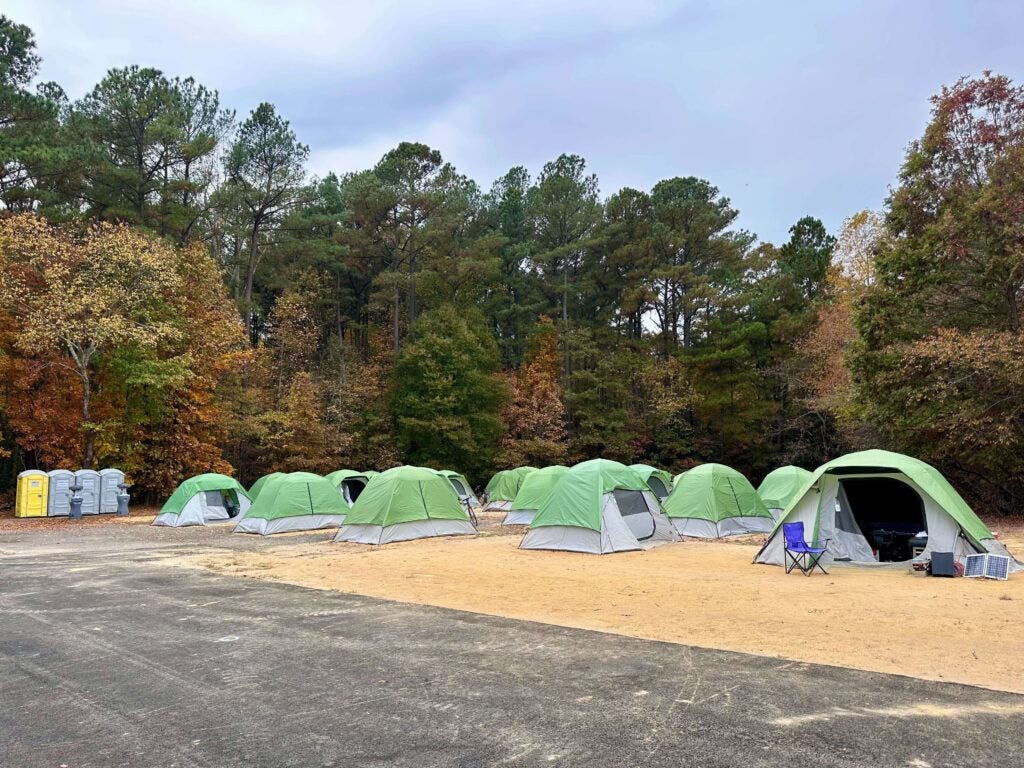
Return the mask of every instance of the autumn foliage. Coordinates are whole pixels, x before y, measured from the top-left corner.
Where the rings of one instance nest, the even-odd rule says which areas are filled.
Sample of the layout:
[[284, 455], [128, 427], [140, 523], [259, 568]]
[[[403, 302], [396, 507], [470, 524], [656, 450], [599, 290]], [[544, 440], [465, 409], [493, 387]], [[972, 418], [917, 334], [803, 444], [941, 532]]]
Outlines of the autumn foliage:
[[501, 443], [502, 450], [499, 462], [506, 466], [546, 466], [565, 462], [568, 456], [566, 411], [561, 390], [561, 363], [556, 332], [550, 319], [542, 317], [533, 341], [533, 349], [522, 366], [507, 377], [510, 395], [503, 415], [506, 431]]
[[167, 493], [187, 473], [231, 469], [221, 454], [223, 411], [217, 397], [217, 384], [243, 346], [240, 323], [224, 292], [218, 270], [201, 248], [176, 249], [166, 242], [124, 225], [99, 224], [84, 228], [51, 224], [35, 215], [23, 214], [0, 222], [0, 299], [9, 320], [3, 338], [4, 412], [17, 445], [46, 467], [117, 463], [143, 492]]

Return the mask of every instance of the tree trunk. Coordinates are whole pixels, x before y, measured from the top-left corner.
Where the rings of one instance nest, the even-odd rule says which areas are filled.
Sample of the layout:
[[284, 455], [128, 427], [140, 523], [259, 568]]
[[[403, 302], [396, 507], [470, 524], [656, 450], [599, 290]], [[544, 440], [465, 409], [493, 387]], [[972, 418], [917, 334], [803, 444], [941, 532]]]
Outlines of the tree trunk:
[[399, 351], [399, 323], [400, 301], [400, 295], [397, 286], [394, 293], [393, 320], [392, 319], [393, 341], [393, 353], [396, 358]]
[[1018, 289], [1018, 285], [1009, 285], [1006, 292], [1007, 296], [1008, 312], [1010, 330], [1019, 333], [1021, 329], [1020, 316], [1017, 300]]
[[568, 264], [565, 264], [563, 274], [562, 318], [563, 330], [564, 366], [565, 391], [569, 391], [569, 382], [571, 374], [571, 360], [568, 343], [568, 316], [567, 307], [568, 285]]
[[259, 225], [255, 221], [250, 234], [250, 241], [249, 256], [246, 273], [246, 280], [243, 299], [244, 311], [245, 315], [244, 320], [247, 338], [252, 342], [252, 298], [258, 253], [257, 248], [257, 240]]
[[84, 456], [82, 464], [84, 469], [90, 469], [94, 458], [95, 436], [95, 430], [91, 422], [91, 383], [87, 368], [82, 368], [80, 375], [82, 380], [83, 386], [82, 413], [85, 432], [85, 437]]
[[416, 298], [415, 275], [415, 255], [411, 255], [409, 259], [409, 271], [407, 289], [407, 307], [408, 325], [411, 328], [416, 318]]

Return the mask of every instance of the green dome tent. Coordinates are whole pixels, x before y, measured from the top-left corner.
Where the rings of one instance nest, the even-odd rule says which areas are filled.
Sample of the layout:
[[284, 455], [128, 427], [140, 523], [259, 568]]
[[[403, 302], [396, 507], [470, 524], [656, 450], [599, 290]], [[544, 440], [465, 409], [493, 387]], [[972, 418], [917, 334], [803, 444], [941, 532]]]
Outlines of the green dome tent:
[[811, 476], [811, 472], [800, 467], [788, 465], [774, 470], [767, 475], [757, 489], [757, 493], [776, 519], [789, 504]]
[[643, 549], [661, 542], [678, 540], [653, 493], [635, 471], [615, 461], [596, 459], [578, 464], [561, 476], [536, 513], [529, 529], [519, 547], [523, 549], [550, 549], [600, 554]]
[[476, 530], [447, 478], [430, 469], [410, 466], [403, 466], [390, 469], [372, 478], [347, 516], [345, 523], [337, 533], [335, 540], [371, 544], [380, 544], [428, 537], [469, 534], [475, 534]]
[[251, 504], [250, 497], [236, 479], [222, 474], [208, 473], [192, 477], [182, 482], [163, 506], [152, 525], [177, 527], [193, 525], [204, 525], [210, 522], [225, 521], [246, 513]]
[[653, 491], [660, 501], [664, 501], [671, 492], [673, 485], [672, 477], [667, 471], [644, 464], [635, 464], [630, 466], [647, 484], [649, 488]]
[[325, 477], [337, 490], [348, 506], [351, 507], [369, 481], [368, 474], [353, 470], [343, 469], [328, 473]]
[[678, 476], [672, 492], [662, 505], [677, 532], [686, 536], [710, 538], [770, 531], [774, 523], [771, 514], [749, 481], [738, 471], [721, 464], [709, 463], [692, 468]]
[[271, 534], [283, 532], [338, 527], [344, 520], [348, 508], [335, 487], [325, 478], [312, 473], [296, 472], [269, 478], [245, 516], [241, 518], [233, 532], [246, 533]]
[[463, 474], [451, 470], [435, 470], [438, 474], [446, 478], [452, 486], [460, 500], [464, 504], [469, 503], [472, 507], [476, 507], [480, 506], [480, 502], [474, 493], [470, 484]]
[[484, 511], [508, 511], [523, 481], [532, 472], [537, 470], [533, 467], [526, 466], [508, 470], [503, 470], [496, 473], [486, 487], [487, 501]]
[[251, 499], [255, 501], [258, 497], [262, 489], [271, 479], [283, 476], [285, 473], [277, 472], [272, 472], [259, 478], [253, 483], [248, 492]]
[[507, 525], [529, 525], [532, 521], [537, 510], [553, 489], [559, 479], [570, 469], [559, 464], [532, 471], [523, 481], [502, 524]]
[[[883, 450], [874, 449], [844, 455], [817, 468], [781, 515], [769, 539], [755, 558], [755, 562], [783, 565], [785, 556], [782, 524], [803, 521], [806, 539], [830, 539], [822, 563], [842, 562], [874, 564], [878, 562], [901, 563], [930, 560], [932, 552], [953, 552], [958, 560], [971, 553], [1008, 554], [1005, 548], [937, 469], [915, 458]], [[1011, 570], [1020, 570], [1021, 564], [1011, 559]]]

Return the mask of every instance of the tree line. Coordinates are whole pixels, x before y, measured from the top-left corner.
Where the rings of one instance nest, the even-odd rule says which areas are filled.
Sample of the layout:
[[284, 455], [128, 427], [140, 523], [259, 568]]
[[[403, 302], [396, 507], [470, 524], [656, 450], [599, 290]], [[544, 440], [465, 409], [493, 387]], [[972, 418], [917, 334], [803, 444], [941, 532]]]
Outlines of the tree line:
[[903, 450], [940, 465], [976, 503], [1007, 511], [1023, 488], [1020, 376], [1024, 118], [1022, 90], [1006, 78], [987, 73], [941, 90], [922, 139], [912, 142], [885, 211], [853, 213], [835, 236], [813, 215], [792, 223], [787, 241], [773, 245], [738, 227], [736, 207], [711, 181], [681, 174], [645, 190], [625, 188], [605, 197], [583, 157], [564, 153], [532, 173], [516, 166], [484, 189], [425, 144], [402, 142], [370, 169], [310, 178], [307, 147], [271, 103], [237, 116], [211, 87], [145, 67], [113, 69], [84, 97], [73, 101], [54, 83], [36, 83], [39, 62], [31, 29], [0, 17], [0, 250], [2, 421], [7, 481], [22, 467], [101, 462], [124, 467], [143, 493], [166, 494], [184, 474], [233, 469], [246, 482], [271, 469], [324, 472], [341, 467], [382, 468], [403, 462], [457, 468], [479, 483], [499, 467], [567, 463], [596, 456], [682, 469], [704, 461], [722, 461], [756, 477], [782, 463], [815, 466], [840, 452], [870, 445]]

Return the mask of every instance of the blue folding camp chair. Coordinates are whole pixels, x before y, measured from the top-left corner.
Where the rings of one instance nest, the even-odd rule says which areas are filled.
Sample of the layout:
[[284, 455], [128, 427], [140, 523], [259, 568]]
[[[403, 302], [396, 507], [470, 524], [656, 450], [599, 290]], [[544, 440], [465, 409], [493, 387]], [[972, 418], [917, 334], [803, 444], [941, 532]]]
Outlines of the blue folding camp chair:
[[827, 549], [829, 539], [817, 541], [806, 542], [804, 538], [804, 522], [799, 522], [783, 523], [786, 559], [786, 574], [790, 573], [794, 567], [799, 568], [805, 576], [810, 576], [815, 567], [827, 574], [820, 561]]

